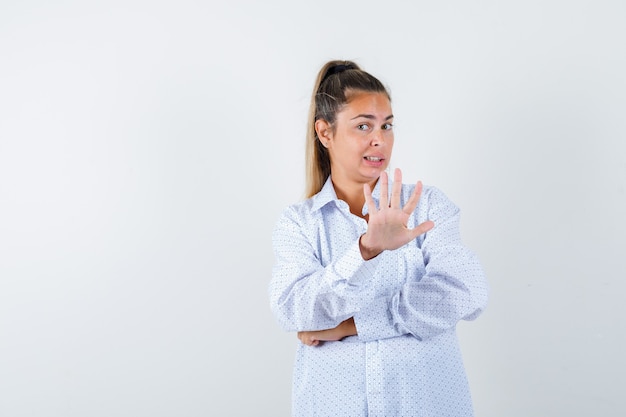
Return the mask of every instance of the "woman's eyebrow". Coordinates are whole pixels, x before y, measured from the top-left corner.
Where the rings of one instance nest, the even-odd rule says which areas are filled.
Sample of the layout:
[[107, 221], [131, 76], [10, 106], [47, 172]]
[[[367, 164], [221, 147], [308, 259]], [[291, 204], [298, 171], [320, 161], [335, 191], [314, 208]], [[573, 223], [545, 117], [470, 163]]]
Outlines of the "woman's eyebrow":
[[[358, 118], [375, 119], [377, 118], [373, 115], [367, 114], [360, 114], [349, 120], [353, 120]], [[394, 117], [393, 115], [389, 115], [383, 120], [388, 120], [393, 118]]]

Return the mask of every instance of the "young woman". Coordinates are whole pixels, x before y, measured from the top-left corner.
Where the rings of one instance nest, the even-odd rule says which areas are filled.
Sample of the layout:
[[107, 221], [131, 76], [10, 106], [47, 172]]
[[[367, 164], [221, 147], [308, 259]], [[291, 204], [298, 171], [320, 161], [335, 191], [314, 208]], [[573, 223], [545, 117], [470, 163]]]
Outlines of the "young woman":
[[459, 209], [437, 188], [402, 184], [401, 171], [395, 170], [391, 182], [386, 172], [394, 145], [393, 118], [389, 94], [380, 81], [350, 61], [330, 61], [320, 71], [313, 91], [307, 136], [307, 199], [286, 208], [280, 216], [273, 233], [275, 260], [269, 291], [272, 310], [283, 330], [298, 332], [299, 344], [294, 367], [293, 386], [293, 415], [297, 417], [318, 416], [404, 416], [473, 416], [472, 404], [455, 330], [458, 321], [475, 319], [486, 306], [488, 289], [482, 269], [476, 256], [462, 244], [459, 232]]

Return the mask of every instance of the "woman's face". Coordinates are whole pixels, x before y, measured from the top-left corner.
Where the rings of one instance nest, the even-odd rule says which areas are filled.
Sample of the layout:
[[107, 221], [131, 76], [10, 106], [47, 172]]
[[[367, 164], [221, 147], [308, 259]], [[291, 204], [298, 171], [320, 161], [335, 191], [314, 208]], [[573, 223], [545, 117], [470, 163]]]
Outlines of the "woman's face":
[[348, 102], [336, 116], [336, 122], [326, 138], [319, 136], [328, 148], [331, 164], [331, 173], [333, 181], [336, 185], [340, 184], [346, 187], [367, 183], [373, 186], [383, 170], [387, 168], [391, 156], [394, 140], [392, 126], [393, 118], [390, 101], [385, 93], [359, 92], [354, 92]]

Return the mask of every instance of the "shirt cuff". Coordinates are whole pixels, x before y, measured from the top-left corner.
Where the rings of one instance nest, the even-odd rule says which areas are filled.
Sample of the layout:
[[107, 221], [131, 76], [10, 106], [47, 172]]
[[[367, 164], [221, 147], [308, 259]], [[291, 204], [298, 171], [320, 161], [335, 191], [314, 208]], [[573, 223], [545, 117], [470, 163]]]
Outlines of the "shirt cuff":
[[334, 264], [331, 276], [335, 277], [335, 279], [350, 286], [360, 286], [369, 280], [373, 277], [379, 262], [379, 256], [366, 261], [362, 257], [359, 245], [359, 240], [352, 244], [340, 259]]
[[395, 328], [393, 321], [391, 312], [389, 308], [390, 300], [385, 297], [374, 300], [366, 306], [360, 311], [354, 315], [354, 319], [357, 330], [358, 337], [361, 342], [367, 342], [375, 340], [384, 339], [399, 336], [400, 334]]

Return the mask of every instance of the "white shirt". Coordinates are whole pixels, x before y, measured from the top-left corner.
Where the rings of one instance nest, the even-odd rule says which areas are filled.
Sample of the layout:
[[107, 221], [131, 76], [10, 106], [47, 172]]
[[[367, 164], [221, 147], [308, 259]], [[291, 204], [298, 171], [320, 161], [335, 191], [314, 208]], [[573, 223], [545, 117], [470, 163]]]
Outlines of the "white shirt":
[[[299, 345], [294, 366], [292, 401], [294, 417], [421, 416], [473, 416], [472, 404], [455, 330], [458, 320], [474, 320], [486, 306], [488, 289], [480, 263], [474, 254], [462, 245], [459, 230], [459, 209], [437, 188], [424, 186], [418, 205], [408, 223], [409, 229], [427, 220], [433, 220], [436, 227], [399, 249], [382, 253], [368, 261], [363, 260], [358, 245], [359, 238], [367, 229], [367, 221], [350, 213], [348, 205], [337, 198], [330, 177], [320, 192], [311, 198], [287, 207], [279, 218], [273, 233], [275, 260], [269, 291], [271, 308], [280, 326], [286, 331], [319, 330], [332, 328], [353, 316], [358, 334], [336, 342], [323, 342], [316, 346]], [[414, 190], [414, 185], [402, 185], [402, 206]], [[378, 184], [372, 192], [378, 206], [380, 191]]]

